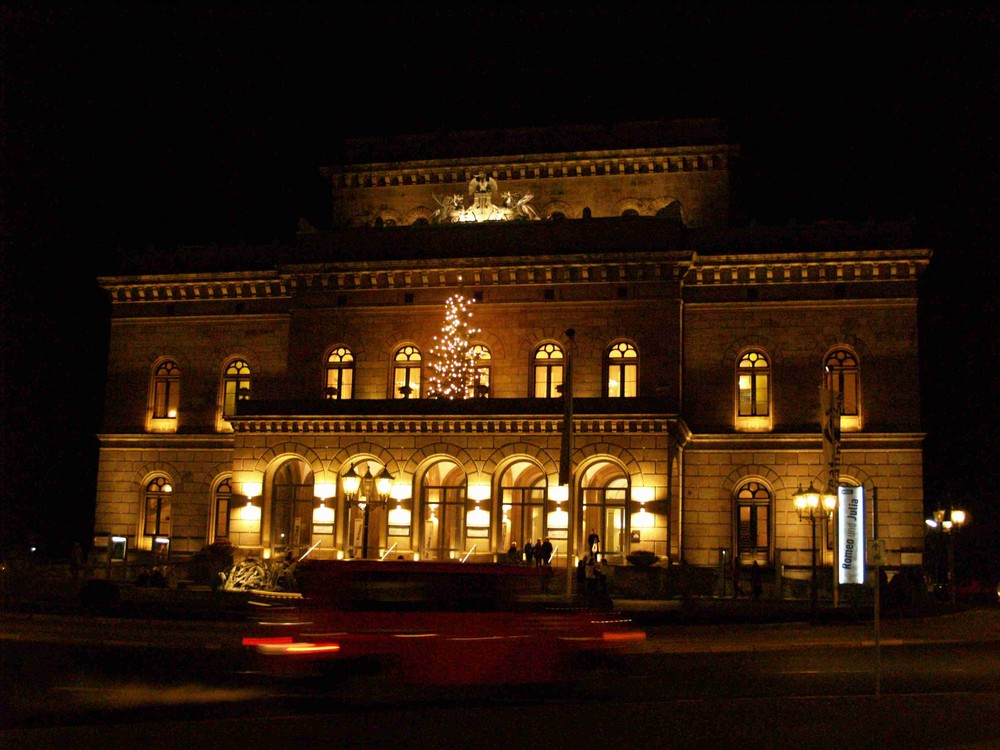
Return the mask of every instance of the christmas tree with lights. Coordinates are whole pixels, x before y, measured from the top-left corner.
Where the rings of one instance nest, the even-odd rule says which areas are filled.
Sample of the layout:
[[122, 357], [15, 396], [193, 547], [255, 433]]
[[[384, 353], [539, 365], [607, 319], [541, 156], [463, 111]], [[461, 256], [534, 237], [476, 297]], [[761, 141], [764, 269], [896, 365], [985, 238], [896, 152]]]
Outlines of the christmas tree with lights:
[[446, 299], [445, 319], [440, 336], [433, 337], [435, 342], [430, 351], [430, 363], [431, 373], [428, 386], [428, 394], [430, 398], [464, 399], [474, 396], [475, 362], [470, 352], [470, 338], [480, 330], [471, 326], [473, 300], [457, 293]]

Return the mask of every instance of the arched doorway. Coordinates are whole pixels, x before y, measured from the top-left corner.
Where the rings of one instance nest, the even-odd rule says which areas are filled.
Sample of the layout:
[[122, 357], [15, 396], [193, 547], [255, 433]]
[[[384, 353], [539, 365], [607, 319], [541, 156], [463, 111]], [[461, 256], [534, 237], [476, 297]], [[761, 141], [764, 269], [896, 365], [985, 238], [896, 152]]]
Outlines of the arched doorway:
[[451, 460], [445, 459], [431, 465], [422, 476], [420, 483], [421, 526], [420, 559], [433, 560], [452, 560], [466, 550], [467, 476], [463, 467]]
[[298, 459], [292, 459], [285, 462], [275, 470], [271, 484], [270, 543], [273, 556], [280, 557], [292, 551], [293, 555], [301, 554], [311, 544], [312, 526], [312, 513], [314, 505], [312, 471], [306, 462]]
[[527, 541], [533, 543], [545, 537], [544, 519], [545, 514], [546, 476], [535, 463], [525, 460], [521, 460], [513, 463], [501, 473], [499, 485], [502, 514], [500, 536], [500, 549], [507, 549], [512, 542], [516, 542], [519, 550], [523, 550]]
[[629, 494], [629, 477], [618, 464], [608, 461], [598, 461], [585, 469], [581, 478], [581, 493], [582, 505], [581, 522], [579, 527], [577, 554], [583, 557], [591, 552], [587, 547], [587, 540], [593, 532], [599, 536], [598, 551], [601, 558], [615, 563], [622, 562], [628, 551], [627, 505]]

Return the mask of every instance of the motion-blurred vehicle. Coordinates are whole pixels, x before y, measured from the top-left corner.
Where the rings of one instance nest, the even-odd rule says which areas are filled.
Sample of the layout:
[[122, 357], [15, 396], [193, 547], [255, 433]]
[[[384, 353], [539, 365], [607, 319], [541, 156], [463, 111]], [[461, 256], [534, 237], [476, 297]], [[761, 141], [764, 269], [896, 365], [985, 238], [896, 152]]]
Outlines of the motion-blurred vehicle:
[[517, 589], [526, 586], [521, 573], [496, 566], [472, 566], [444, 563], [381, 563], [326, 561], [300, 569], [301, 598], [261, 598], [259, 616], [242, 642], [257, 655], [261, 669], [270, 673], [288, 675], [346, 666], [362, 671], [385, 674], [402, 683], [436, 685], [536, 684], [555, 682], [586, 659], [619, 653], [641, 646], [646, 635], [626, 617], [616, 612], [579, 609], [551, 609], [518, 596]]
[[1000, 598], [1000, 583], [995, 587], [990, 586], [979, 580], [971, 580], [957, 585], [955, 591], [955, 600], [969, 603], [996, 604]]

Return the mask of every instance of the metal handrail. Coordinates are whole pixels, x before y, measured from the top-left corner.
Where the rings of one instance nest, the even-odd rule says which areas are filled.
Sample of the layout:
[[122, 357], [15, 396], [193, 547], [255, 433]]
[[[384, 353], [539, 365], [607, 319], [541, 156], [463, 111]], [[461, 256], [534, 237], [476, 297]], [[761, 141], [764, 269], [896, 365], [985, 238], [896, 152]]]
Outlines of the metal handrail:
[[478, 545], [474, 544], [473, 546], [460, 561], [461, 563], [465, 563], [468, 558], [476, 549]]
[[387, 556], [396, 548], [398, 543], [393, 543], [393, 545], [388, 549], [386, 551], [380, 558], [380, 561], [384, 561]]

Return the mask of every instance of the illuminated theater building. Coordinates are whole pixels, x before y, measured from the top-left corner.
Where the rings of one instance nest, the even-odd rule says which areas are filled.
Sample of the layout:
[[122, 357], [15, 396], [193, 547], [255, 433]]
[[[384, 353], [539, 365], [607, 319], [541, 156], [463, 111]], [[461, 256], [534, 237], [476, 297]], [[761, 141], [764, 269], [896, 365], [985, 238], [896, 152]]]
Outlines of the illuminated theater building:
[[[543, 130], [461, 132], [347, 142], [343, 163], [322, 169], [332, 194], [332, 221], [319, 230], [304, 220], [294, 240], [265, 247], [189, 247], [127, 259], [116, 276], [99, 279], [111, 302], [108, 386], [100, 446], [95, 538], [124, 537], [133, 560], [165, 547], [178, 561], [225, 537], [242, 557], [309, 553], [313, 558], [491, 562], [505, 560], [510, 544], [549, 538], [556, 569], [576, 564], [594, 531], [607, 562], [623, 565], [634, 550], [653, 551], [663, 563], [718, 567], [723, 552], [768, 567], [809, 565], [812, 532], [792, 503], [797, 488], [825, 487], [832, 470], [822, 434], [821, 388], [840, 396], [839, 484], [864, 488], [867, 546], [876, 523], [888, 567], [920, 563], [924, 536], [917, 326], [918, 283], [931, 251], [913, 247], [905, 225], [734, 226], [729, 200], [740, 152], [717, 120]], [[821, 564], [833, 563], [832, 527], [825, 517], [817, 530]]]

